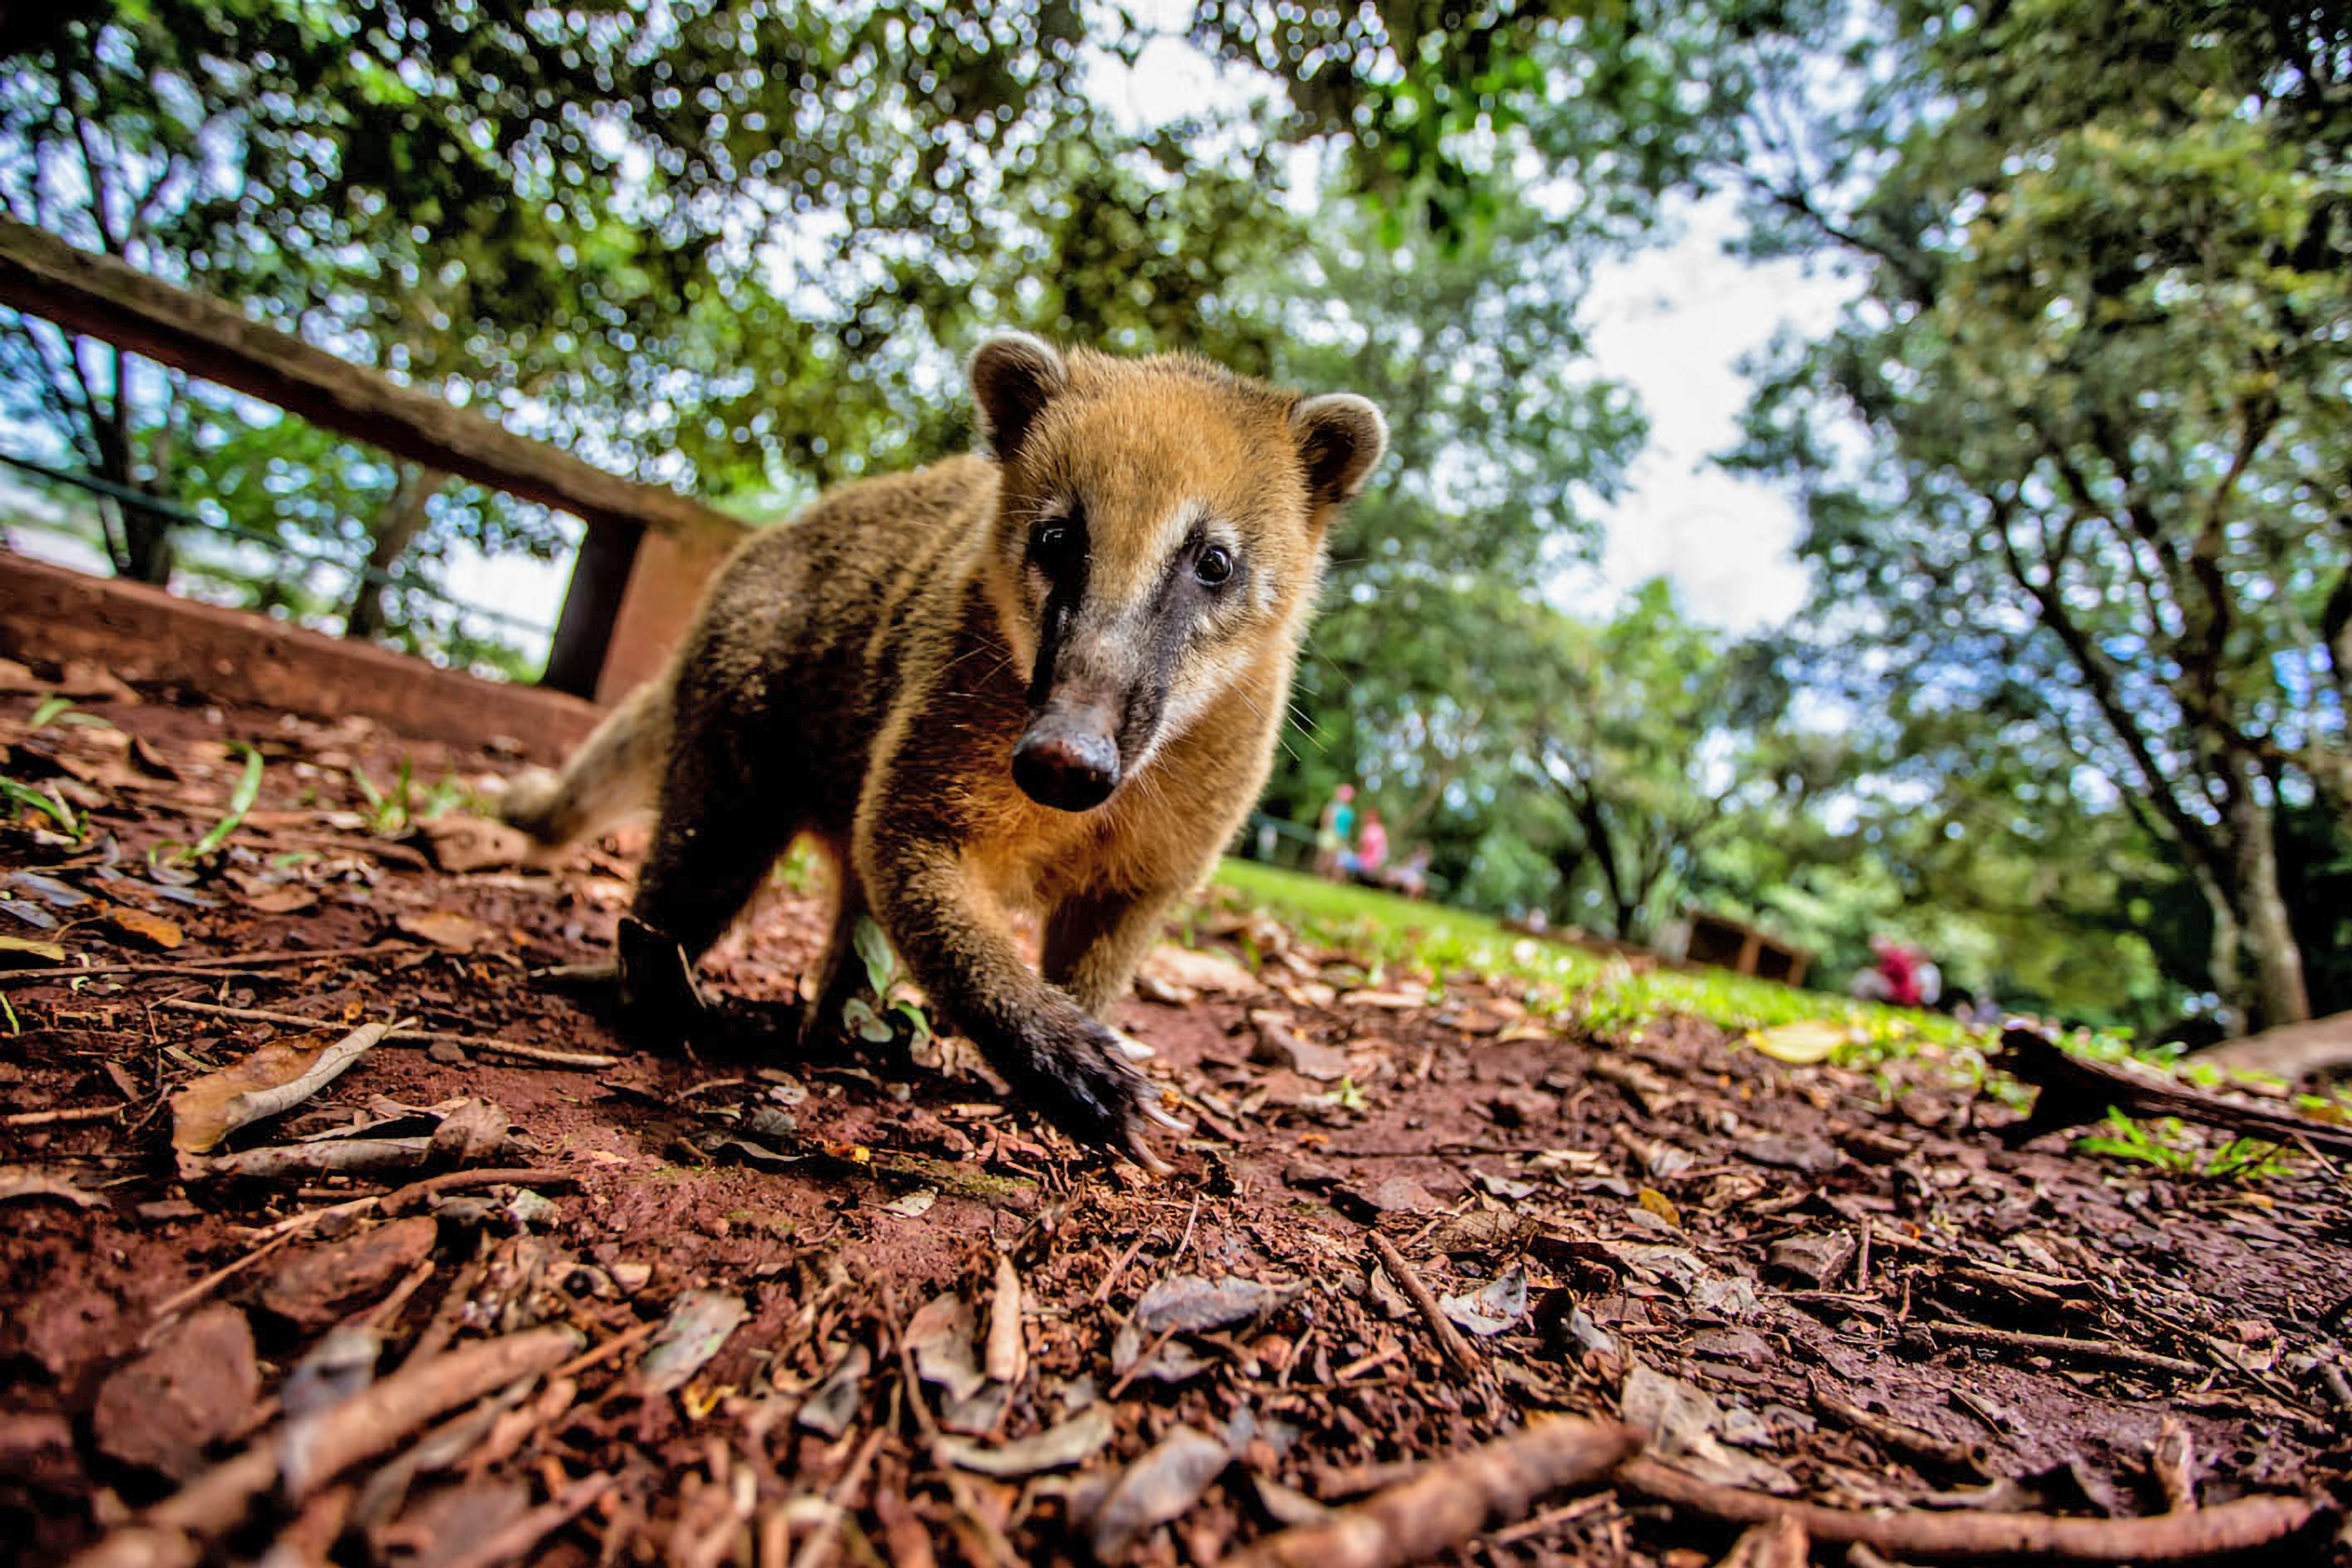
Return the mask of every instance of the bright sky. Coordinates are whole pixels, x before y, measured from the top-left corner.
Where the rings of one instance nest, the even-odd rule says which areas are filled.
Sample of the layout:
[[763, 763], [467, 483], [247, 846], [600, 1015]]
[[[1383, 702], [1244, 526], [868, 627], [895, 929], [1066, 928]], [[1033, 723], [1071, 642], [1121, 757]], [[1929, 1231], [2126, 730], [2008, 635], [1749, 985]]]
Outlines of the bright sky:
[[[1792, 554], [1801, 521], [1785, 488], [1725, 473], [1711, 459], [1732, 444], [1748, 389], [1738, 363], [1789, 323], [1811, 336], [1827, 329], [1851, 287], [1827, 276], [1810, 276], [1795, 262], [1753, 264], [1724, 254], [1738, 223], [1728, 200], [1717, 199], [1675, 209], [1676, 235], [1667, 245], [1600, 269], [1585, 314], [1598, 372], [1634, 387], [1651, 421], [1651, 441], [1630, 472], [1624, 495], [1603, 513], [1604, 543], [1599, 570], [1570, 573], [1554, 586], [1562, 605], [1583, 614], [1605, 614], [1637, 584], [1663, 572], [1675, 581], [1689, 613], [1738, 632], [1783, 622], [1800, 606], [1807, 582]], [[1214, 63], [1183, 40], [1191, 0], [1145, 0], [1131, 10], [1162, 36], [1146, 46], [1131, 71], [1098, 56], [1090, 80], [1107, 106], [1130, 125], [1160, 123], [1205, 104], [1237, 108], [1265, 83]], [[1292, 169], [1294, 188], [1311, 192], [1315, 162], [1308, 152]]]
[[1611, 602], [1647, 578], [1664, 573], [1678, 586], [1686, 610], [1699, 618], [1741, 632], [1782, 622], [1799, 607], [1807, 581], [1792, 553], [1801, 522], [1787, 488], [1727, 473], [1710, 460], [1733, 444], [1748, 389], [1738, 364], [1788, 323], [1811, 337], [1827, 330], [1853, 286], [1825, 274], [1810, 275], [1794, 260], [1757, 264], [1728, 256], [1721, 248], [1738, 223], [1727, 204], [1717, 201], [1685, 209], [1681, 236], [1666, 246], [1601, 268], [1585, 311], [1599, 372], [1633, 386], [1651, 421], [1651, 442], [1632, 467], [1626, 494], [1603, 516], [1605, 538], [1598, 586]]

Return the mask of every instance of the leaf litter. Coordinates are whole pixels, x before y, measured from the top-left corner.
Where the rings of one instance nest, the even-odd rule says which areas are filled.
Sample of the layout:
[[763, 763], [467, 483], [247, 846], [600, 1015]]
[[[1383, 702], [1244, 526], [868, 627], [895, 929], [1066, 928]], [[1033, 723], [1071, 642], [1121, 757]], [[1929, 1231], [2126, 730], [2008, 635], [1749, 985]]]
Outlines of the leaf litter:
[[[0, 1050], [0, 1191], [13, 1231], [0, 1318], [0, 1535], [41, 1562], [151, 1531], [198, 1560], [344, 1508], [334, 1563], [386, 1563], [466, 1543], [485, 1563], [821, 1556], [866, 1562], [882, 1541], [948, 1563], [1218, 1561], [1297, 1530], [1310, 1561], [1699, 1564], [1778, 1507], [1819, 1542], [1865, 1539], [1885, 1557], [1968, 1561], [1990, 1530], [2035, 1552], [2121, 1543], [2277, 1539], [2310, 1496], [2346, 1501], [2352, 1212], [2329, 1165], [2294, 1158], [2256, 1181], [2205, 1181], [2073, 1149], [2063, 1135], [2010, 1146], [2020, 1116], [1975, 1056], [1929, 1053], [1856, 1071], [1823, 1030], [1732, 1033], [1673, 1019], [1595, 1035], [1528, 987], [1324, 947], [1257, 911], [1210, 904], [1119, 1015], [1153, 1082], [1200, 1119], [1160, 1184], [1088, 1167], [941, 1041], [918, 1067], [894, 1044], [804, 1062], [766, 1035], [698, 1057], [631, 1049], [586, 994], [529, 983], [524, 971], [598, 966], [626, 896], [632, 846], [599, 843], [541, 868], [479, 818], [405, 816], [403, 839], [373, 838], [359, 777], [484, 779], [509, 759], [403, 740], [365, 723], [123, 703], [96, 684], [83, 706], [28, 729], [39, 692], [0, 698], [0, 740], [75, 764], [26, 786], [73, 789], [4, 844], [0, 977], [19, 1028]], [[827, 920], [820, 887], [782, 890], [706, 967], [747, 1018], [789, 1015]], [[1465, 1367], [1372, 1255], [1377, 1234], [1476, 1349]], [[167, 954], [87, 912], [161, 903], [184, 939]], [[324, 1073], [319, 1063], [380, 1019], [414, 1017]], [[2308, 1534], [2279, 1551], [2352, 1564], [2342, 1544]], [[263, 1464], [285, 1476], [290, 1513], [264, 1511]], [[1789, 1562], [1778, 1525], [1737, 1560]]]

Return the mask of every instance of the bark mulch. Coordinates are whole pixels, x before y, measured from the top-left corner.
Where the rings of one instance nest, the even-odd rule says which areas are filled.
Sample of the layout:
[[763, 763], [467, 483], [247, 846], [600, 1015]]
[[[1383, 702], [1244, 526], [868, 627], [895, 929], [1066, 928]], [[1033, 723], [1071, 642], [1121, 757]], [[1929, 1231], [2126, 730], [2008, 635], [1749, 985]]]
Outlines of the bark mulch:
[[[2352, 1563], [2340, 1513], [2352, 1490], [2352, 1191], [2343, 1164], [2292, 1146], [2254, 1174], [2202, 1175], [2215, 1141], [2185, 1130], [2139, 1162], [2075, 1151], [2063, 1133], [2009, 1146], [2029, 1094], [1971, 1051], [1925, 1052], [1870, 1067], [1784, 1064], [1716, 1026], [1674, 1019], [1598, 1037], [1516, 983], [1382, 969], [1213, 898], [1154, 958], [1122, 1019], [1191, 1135], [1162, 1134], [1173, 1178], [1094, 1165], [1003, 1098], [954, 1038], [905, 1040], [920, 1003], [900, 984], [856, 1056], [806, 1061], [751, 1027], [788, 1010], [824, 924], [820, 880], [782, 886], [706, 967], [710, 988], [739, 999], [747, 1039], [698, 1058], [635, 1051], [613, 1030], [594, 969], [630, 893], [627, 846], [608, 842], [535, 871], [460, 796], [512, 759], [264, 712], [147, 700], [76, 670], [64, 712], [19, 674], [0, 712], [14, 821], [0, 836], [0, 1559], [31, 1563], [1593, 1563], [2156, 1562], [2252, 1549], [2271, 1562]], [[249, 768], [261, 758], [258, 799], [216, 847], [196, 854]]]

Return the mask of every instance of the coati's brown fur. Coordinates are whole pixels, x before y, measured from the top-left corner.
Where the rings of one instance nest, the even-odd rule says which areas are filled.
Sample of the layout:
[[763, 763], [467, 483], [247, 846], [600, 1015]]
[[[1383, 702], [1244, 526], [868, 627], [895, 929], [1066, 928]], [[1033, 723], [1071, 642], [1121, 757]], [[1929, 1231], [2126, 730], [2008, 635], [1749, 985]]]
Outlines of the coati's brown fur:
[[[797, 831], [827, 843], [842, 867], [840, 909], [804, 1028], [835, 1030], [860, 969], [849, 957], [856, 921], [870, 909], [913, 976], [1019, 1092], [1079, 1139], [1157, 1164], [1139, 1134], [1142, 1082], [1099, 1017], [1124, 993], [1171, 901], [1197, 886], [1263, 787], [1332, 518], [1383, 454], [1386, 428], [1370, 403], [1348, 394], [1300, 399], [1183, 355], [1127, 361], [1007, 333], [980, 347], [970, 373], [988, 452], [830, 491], [788, 524], [751, 538], [720, 571], [669, 673], [627, 698], [557, 777], [520, 782], [505, 803], [509, 821], [552, 842], [600, 827], [658, 777], [658, 822], [620, 946], [624, 1001], [634, 1028], [680, 1032], [697, 1002], [684, 965], [720, 936]], [[1007, 920], [1018, 909], [1044, 917], [1042, 977], [1023, 964]]]

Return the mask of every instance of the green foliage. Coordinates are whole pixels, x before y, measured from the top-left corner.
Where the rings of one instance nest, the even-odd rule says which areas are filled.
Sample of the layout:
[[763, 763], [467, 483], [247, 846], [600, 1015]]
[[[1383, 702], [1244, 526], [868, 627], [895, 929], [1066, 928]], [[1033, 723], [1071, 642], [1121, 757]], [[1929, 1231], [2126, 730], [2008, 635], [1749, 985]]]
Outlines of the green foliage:
[[1220, 866], [1215, 885], [1248, 908], [1268, 911], [1309, 942], [1381, 965], [1395, 967], [1429, 984], [1458, 970], [1517, 981], [1524, 1003], [1540, 1014], [1604, 1033], [1636, 1031], [1664, 1015], [1693, 1016], [1738, 1031], [1809, 1020], [1827, 1020], [1847, 1028], [1857, 1042], [1853, 1053], [1860, 1061], [1875, 1052], [1926, 1047], [1973, 1054], [1970, 1031], [1948, 1018], [1846, 1000], [1715, 968], [1636, 967], [1569, 944], [1517, 934], [1488, 916], [1230, 858]]
[[902, 1024], [911, 1042], [918, 1045], [931, 1040], [933, 1030], [927, 1013], [916, 997], [917, 989], [910, 977], [906, 975], [886, 935], [870, 916], [860, 916], [854, 929], [853, 944], [866, 972], [870, 996], [855, 996], [843, 1005], [843, 1021], [857, 1037], [873, 1043], [885, 1043], [896, 1038]]
[[2030, 816], [2037, 796], [2050, 815], [1992, 836], [2100, 881], [2099, 864], [2063, 836], [2080, 823], [2209, 904], [2210, 946], [2193, 978], [2254, 1016], [2283, 1019], [2308, 1009], [2307, 988], [2277, 869], [2277, 812], [2305, 800], [2326, 802], [2340, 833], [2351, 821], [2352, 545], [2339, 479], [2352, 455], [2352, 274], [2342, 264], [2352, 212], [2352, 136], [2329, 84], [2347, 42], [2343, 18], [2212, 9], [2186, 29], [2176, 8], [2139, 0], [2041, 1], [1983, 12], [1861, 11], [1843, 28], [1868, 39], [1866, 88], [1824, 96], [1791, 68], [1778, 115], [1745, 171], [1761, 246], [1834, 254], [1868, 286], [1830, 340], [1779, 352], [1751, 412], [1742, 463], [1800, 480], [1809, 513], [1814, 651], [1836, 666], [1885, 753], [1948, 791], [1989, 768]]
[[[0, 202], [10, 214], [169, 278], [238, 300], [261, 319], [614, 465], [765, 511], [856, 472], [928, 460], [965, 434], [942, 385], [982, 326], [1008, 320], [1120, 348], [1183, 343], [1262, 366], [1269, 334], [1220, 296], [1231, 276], [1285, 254], [1296, 223], [1276, 201], [1281, 168], [1263, 127], [1213, 117], [1129, 131], [1096, 106], [1078, 5], [1034, 0], [978, 15], [959, 5], [848, 1], [782, 11], [744, 0], [695, 0], [646, 18], [635, 5], [426, 7], [156, 1], [59, 18], [0, 72]], [[441, 581], [453, 543], [545, 553], [561, 543], [540, 510], [467, 492], [287, 421], [266, 418], [32, 320], [0, 317], [0, 409], [115, 484], [204, 506], [215, 519], [278, 533], [308, 552]], [[421, 643], [460, 663], [505, 661], [468, 641], [432, 595], [331, 588], [216, 550], [202, 565], [267, 607], [316, 616], [341, 607], [357, 631]], [[166, 520], [108, 504], [108, 543], [119, 570], [162, 581], [174, 564]]]
[[266, 767], [258, 749], [244, 742], [234, 742], [231, 748], [243, 757], [243, 765], [222, 817], [193, 845], [169, 840], [150, 847], [150, 862], [183, 868], [205, 862], [219, 852], [242, 823], [257, 799]]
[[2279, 1143], [2238, 1137], [2216, 1141], [2190, 1132], [2179, 1118], [2168, 1117], [2143, 1122], [2111, 1108], [2101, 1124], [2105, 1131], [2075, 1139], [2074, 1149], [2147, 1165], [2163, 1172], [2212, 1180], [2253, 1183], [2289, 1173], [2293, 1164]]
[[10, 821], [22, 821], [24, 810], [30, 810], [47, 819], [56, 830], [77, 841], [83, 836], [84, 829], [80, 819], [59, 796], [10, 778], [0, 776], [0, 798], [8, 802]]
[[405, 837], [416, 823], [436, 819], [451, 810], [477, 805], [469, 788], [453, 773], [445, 772], [443, 778], [420, 791], [415, 779], [413, 760], [404, 755], [399, 761], [389, 788], [379, 788], [365, 769], [355, 762], [348, 771], [364, 803], [368, 831], [382, 838]]

